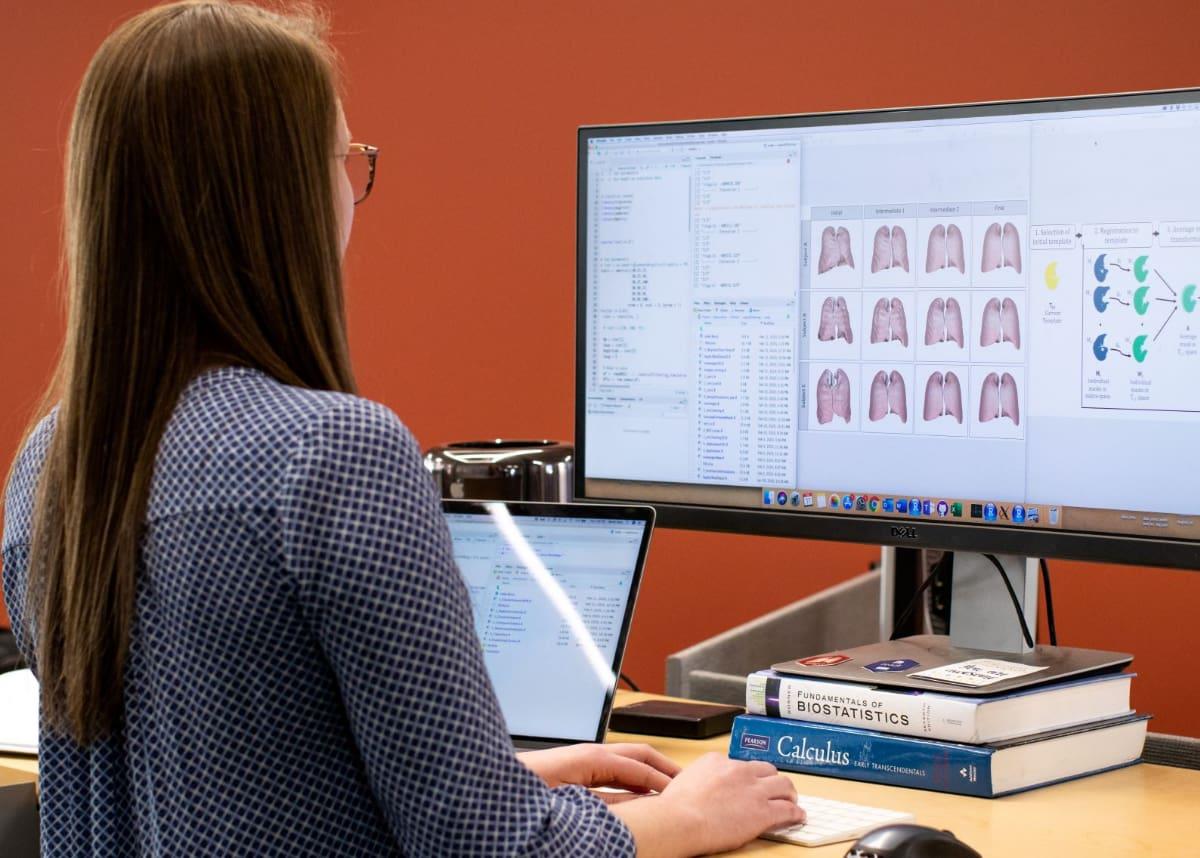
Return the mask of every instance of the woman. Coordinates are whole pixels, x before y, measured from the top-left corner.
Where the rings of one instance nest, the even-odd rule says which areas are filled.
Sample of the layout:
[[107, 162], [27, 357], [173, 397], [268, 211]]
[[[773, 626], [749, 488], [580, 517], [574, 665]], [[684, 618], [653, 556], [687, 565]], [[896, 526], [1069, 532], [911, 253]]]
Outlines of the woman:
[[[47, 401], [57, 403], [32, 431], [9, 476], [3, 543], [5, 594], [19, 643], [42, 682], [41, 763], [43, 846], [46, 855], [207, 854], [692, 854], [737, 846], [767, 828], [800, 820], [792, 786], [769, 767], [709, 757], [684, 772], [645, 746], [583, 747], [515, 756], [491, 688], [438, 503], [411, 435], [388, 409], [355, 396], [346, 343], [340, 267], [355, 207], [371, 188], [351, 182], [375, 153], [351, 142], [338, 101], [332, 59], [311, 21], [217, 1], [156, 7], [121, 26], [100, 48], [83, 81], [70, 131], [66, 202], [69, 316], [65, 348]], [[585, 787], [612, 783], [655, 794], [608, 806]]]

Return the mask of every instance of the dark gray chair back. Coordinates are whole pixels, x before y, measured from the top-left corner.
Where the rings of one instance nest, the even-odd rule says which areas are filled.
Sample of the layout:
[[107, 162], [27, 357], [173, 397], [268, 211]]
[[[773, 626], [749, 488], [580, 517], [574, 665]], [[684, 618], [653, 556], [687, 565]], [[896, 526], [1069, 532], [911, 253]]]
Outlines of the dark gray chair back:
[[0, 787], [0, 852], [7, 858], [38, 858], [40, 851], [38, 803], [34, 783], [24, 783]]
[[1200, 769], [1200, 739], [1150, 732], [1147, 736], [1142, 758], [1144, 762], [1149, 763], [1193, 769]]

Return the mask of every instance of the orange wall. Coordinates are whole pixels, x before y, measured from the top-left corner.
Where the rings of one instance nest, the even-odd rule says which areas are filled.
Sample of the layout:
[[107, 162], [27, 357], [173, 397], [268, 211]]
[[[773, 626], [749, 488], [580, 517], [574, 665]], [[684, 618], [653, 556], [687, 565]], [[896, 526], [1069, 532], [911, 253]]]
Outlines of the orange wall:
[[[572, 435], [575, 137], [578, 124], [798, 112], [1200, 85], [1195, 45], [1200, 5], [1191, 0], [1145, 4], [1107, 0], [1010, 0], [998, 5], [961, 0], [686, 2], [641, 0], [418, 3], [327, 0], [347, 74], [347, 112], [354, 137], [382, 147], [378, 188], [359, 215], [348, 260], [352, 346], [362, 391], [396, 409], [426, 445], [475, 436]], [[0, 219], [0, 459], [7, 463], [32, 403], [47, 375], [61, 330], [54, 289], [61, 151], [75, 86], [91, 53], [116, 21], [147, 4], [133, 0], [26, 0], [5, 4], [0, 29]], [[661, 688], [665, 654], [864, 569], [876, 552], [866, 546], [664, 531], [656, 535], [625, 670], [650, 689]], [[1061, 637], [1067, 643], [1136, 652], [1136, 706], [1158, 714], [1154, 729], [1200, 736], [1195, 677], [1175, 671], [1196, 648], [1200, 574], [1139, 568], [1054, 562]]]

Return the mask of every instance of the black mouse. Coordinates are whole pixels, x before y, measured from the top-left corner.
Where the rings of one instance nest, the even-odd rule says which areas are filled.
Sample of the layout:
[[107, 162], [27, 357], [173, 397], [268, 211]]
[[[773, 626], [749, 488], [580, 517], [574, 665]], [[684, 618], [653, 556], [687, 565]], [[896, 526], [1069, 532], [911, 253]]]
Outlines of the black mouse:
[[959, 840], [950, 832], [913, 824], [895, 824], [881, 827], [869, 832], [857, 841], [846, 854], [846, 858], [981, 858], [979, 853]]

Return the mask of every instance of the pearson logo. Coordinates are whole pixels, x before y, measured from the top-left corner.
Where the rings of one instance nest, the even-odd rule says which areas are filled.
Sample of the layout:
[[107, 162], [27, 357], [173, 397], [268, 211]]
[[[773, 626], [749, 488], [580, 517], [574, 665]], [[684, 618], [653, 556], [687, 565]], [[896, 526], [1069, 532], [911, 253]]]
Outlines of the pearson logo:
[[769, 737], [747, 733], [742, 736], [741, 743], [741, 747], [745, 750], [768, 751], [770, 747], [770, 741]]

